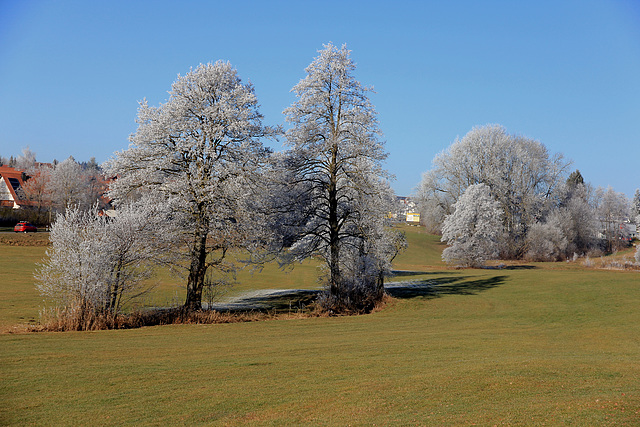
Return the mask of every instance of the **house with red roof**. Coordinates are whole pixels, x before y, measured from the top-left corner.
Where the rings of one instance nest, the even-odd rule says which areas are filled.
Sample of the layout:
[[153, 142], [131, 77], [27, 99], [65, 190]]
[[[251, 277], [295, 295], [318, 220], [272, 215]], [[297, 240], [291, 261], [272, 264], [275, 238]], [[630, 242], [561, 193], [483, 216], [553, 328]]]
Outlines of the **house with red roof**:
[[27, 198], [23, 189], [24, 183], [24, 173], [21, 171], [9, 166], [4, 165], [0, 167], [0, 207], [10, 207], [15, 209], [32, 204]]

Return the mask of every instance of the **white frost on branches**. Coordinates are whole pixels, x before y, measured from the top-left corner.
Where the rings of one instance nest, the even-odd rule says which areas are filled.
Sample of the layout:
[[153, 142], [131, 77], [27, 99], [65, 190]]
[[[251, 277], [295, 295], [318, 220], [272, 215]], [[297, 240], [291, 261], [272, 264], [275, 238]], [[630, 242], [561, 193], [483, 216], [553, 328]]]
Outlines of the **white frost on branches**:
[[164, 232], [168, 213], [154, 200], [147, 197], [134, 204], [122, 206], [115, 218], [99, 215], [97, 209], [83, 210], [76, 206], [69, 207], [64, 214], [60, 214], [52, 225], [50, 235], [51, 246], [47, 251], [45, 262], [40, 265], [36, 273], [37, 287], [41, 294], [55, 300], [62, 307], [79, 307], [101, 313], [117, 313], [125, 302], [145, 292], [143, 282], [151, 276], [151, 265], [162, 262], [174, 247], [170, 234]]
[[598, 203], [597, 210], [598, 219], [601, 222], [607, 251], [609, 252], [617, 250], [623, 247], [627, 244], [623, 238], [622, 231], [622, 223], [631, 216], [631, 203], [624, 193], [616, 192], [611, 186], [606, 189], [600, 188], [596, 189]]
[[362, 86], [353, 76], [355, 66], [346, 47], [339, 48], [329, 43], [306, 69], [307, 75], [292, 90], [298, 98], [284, 113], [292, 127], [285, 134], [291, 150], [285, 162], [290, 180], [287, 191], [298, 206], [297, 228], [293, 233], [296, 237], [290, 253], [299, 260], [318, 253], [325, 261], [328, 269], [329, 295], [335, 300], [332, 306], [349, 305], [356, 279], [367, 282], [368, 292], [377, 292], [382, 272], [386, 269], [389, 250], [382, 248], [387, 240], [383, 220], [389, 212], [387, 202], [389, 191], [387, 180], [389, 176], [381, 165], [387, 155], [381, 140], [375, 109], [366, 94], [372, 90]]
[[441, 240], [450, 246], [443, 251], [442, 258], [448, 263], [464, 266], [478, 267], [483, 265], [487, 260], [496, 258], [499, 253], [499, 240], [502, 234], [502, 219], [503, 213], [499, 202], [493, 199], [489, 187], [483, 184], [476, 184], [468, 187], [453, 206], [453, 213], [445, 217], [442, 229], [443, 233]]
[[474, 128], [461, 139], [457, 139], [448, 149], [436, 156], [433, 169], [425, 173], [419, 188], [419, 198], [421, 202], [424, 220], [431, 229], [436, 230], [446, 215], [453, 213], [453, 205], [461, 196], [469, 186], [482, 183], [489, 187], [494, 199], [499, 203], [503, 213], [503, 222], [506, 234], [502, 250], [506, 256], [518, 257], [524, 249], [527, 230], [547, 208], [554, 192], [562, 185], [568, 164], [560, 154], [550, 155], [543, 143], [524, 137], [508, 134], [502, 126], [489, 125]]
[[137, 191], [156, 191], [167, 198], [176, 200], [177, 215], [183, 219], [183, 233], [188, 236], [188, 271], [186, 308], [199, 309], [208, 268], [222, 266], [228, 249], [245, 245], [256, 237], [251, 227], [251, 212], [246, 205], [261, 178], [260, 170], [270, 151], [261, 144], [261, 138], [275, 136], [280, 130], [263, 126], [253, 86], [240, 80], [235, 69], [227, 62], [219, 61], [196, 67], [184, 76], [179, 76], [172, 86], [169, 101], [152, 108], [145, 100], [141, 103], [138, 114], [138, 129], [131, 137], [131, 146], [126, 150], [118, 153], [107, 165], [108, 172], [118, 178], [111, 189], [111, 196], [117, 200], [124, 200]]

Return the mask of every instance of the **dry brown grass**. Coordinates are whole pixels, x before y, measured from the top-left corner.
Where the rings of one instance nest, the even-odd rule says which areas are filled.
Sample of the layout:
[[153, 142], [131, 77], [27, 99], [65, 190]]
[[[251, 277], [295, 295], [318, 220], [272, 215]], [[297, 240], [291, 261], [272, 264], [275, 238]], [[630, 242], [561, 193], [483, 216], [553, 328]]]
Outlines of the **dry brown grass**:
[[49, 239], [49, 233], [41, 232], [36, 233], [0, 233], [0, 244], [4, 245], [15, 246], [47, 246], [50, 244]]
[[587, 268], [609, 270], [615, 270], [640, 271], [640, 264], [636, 262], [634, 257], [636, 248], [632, 246], [630, 247], [607, 256], [593, 257], [587, 257], [582, 261], [582, 265]]
[[29, 327], [27, 331], [36, 332], [89, 331], [115, 329], [129, 329], [150, 326], [181, 324], [211, 324], [249, 322], [281, 318], [286, 316], [273, 313], [256, 311], [243, 313], [222, 312], [205, 310], [199, 311], [188, 311], [181, 308], [172, 308], [132, 312], [128, 314], [92, 313], [80, 316], [66, 309], [53, 309], [43, 316], [40, 324]]
[[[66, 308], [57, 307], [42, 311], [40, 323], [35, 325], [25, 325], [8, 329], [2, 332], [8, 333], [39, 332], [89, 331], [116, 329], [130, 329], [151, 326], [186, 324], [212, 324], [254, 322], [259, 321], [296, 319], [318, 317], [331, 317], [343, 315], [356, 315], [365, 313], [345, 313], [339, 314], [323, 309], [318, 305], [313, 304], [309, 309], [282, 312], [274, 310], [222, 312], [213, 310], [207, 310], [189, 311], [182, 307], [168, 308], [138, 311], [127, 314], [99, 313], [90, 308], [76, 305]], [[371, 313], [381, 311], [389, 304], [393, 303], [395, 299], [385, 294], [384, 299], [376, 304]]]

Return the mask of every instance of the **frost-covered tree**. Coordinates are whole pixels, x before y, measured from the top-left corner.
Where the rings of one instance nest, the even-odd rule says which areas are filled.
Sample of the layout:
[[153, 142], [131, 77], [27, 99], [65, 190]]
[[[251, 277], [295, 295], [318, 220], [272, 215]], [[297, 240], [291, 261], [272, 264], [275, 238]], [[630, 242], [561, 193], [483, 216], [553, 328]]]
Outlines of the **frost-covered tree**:
[[89, 210], [96, 202], [100, 202], [102, 196], [106, 190], [106, 186], [103, 179], [101, 171], [97, 169], [84, 169], [71, 155], [70, 157], [54, 166], [50, 173], [48, 190], [53, 204], [58, 212], [64, 212], [69, 206], [78, 206], [82, 209]]
[[375, 110], [367, 95], [372, 90], [363, 86], [352, 76], [356, 67], [345, 45], [339, 48], [329, 43], [306, 69], [307, 75], [292, 89], [298, 99], [284, 112], [291, 127], [285, 135], [290, 148], [288, 167], [291, 178], [288, 193], [294, 194], [300, 206], [295, 241], [290, 251], [298, 260], [318, 253], [327, 264], [329, 297], [336, 307], [360, 304], [350, 298], [351, 283], [345, 276], [347, 269], [363, 269], [361, 262], [368, 262], [372, 257], [376, 258], [374, 269], [382, 269], [377, 263], [385, 257], [375, 248], [383, 230], [375, 224], [389, 212], [383, 209], [388, 192], [386, 184], [387, 174], [381, 165], [387, 155], [382, 141]]
[[599, 249], [599, 243], [597, 237], [599, 225], [597, 219], [594, 196], [593, 191], [590, 185], [579, 184], [574, 187], [569, 185], [565, 190], [566, 196], [562, 198], [561, 203], [550, 211], [547, 222], [551, 221], [559, 226], [563, 235], [567, 240], [567, 245], [563, 257], [568, 258], [576, 255], [584, 255], [595, 249]]
[[35, 165], [36, 161], [36, 153], [34, 152], [28, 146], [22, 149], [22, 155], [18, 156], [15, 162], [15, 167], [20, 170], [24, 171], [28, 171], [30, 169]]
[[445, 217], [442, 229], [443, 234], [441, 240], [449, 245], [443, 252], [442, 257], [445, 262], [458, 265], [476, 267], [482, 266], [487, 260], [496, 258], [499, 253], [499, 242], [503, 232], [502, 219], [503, 213], [499, 202], [494, 199], [488, 186], [484, 184], [474, 184], [467, 188], [453, 205], [453, 213]]
[[187, 293], [185, 304], [186, 309], [200, 309], [203, 289], [209, 268], [221, 266], [230, 248], [243, 245], [254, 238], [245, 226], [250, 223], [250, 212], [246, 207], [247, 199], [251, 198], [253, 182], [259, 180], [258, 171], [270, 152], [261, 143], [260, 138], [274, 136], [279, 130], [263, 126], [254, 89], [250, 83], [243, 83], [230, 63], [220, 61], [199, 66], [173, 82], [168, 102], [155, 107], [150, 107], [146, 101], [141, 102], [138, 114], [138, 130], [130, 137], [131, 145], [127, 150], [118, 153], [105, 166], [110, 175], [118, 177], [110, 191], [114, 199], [124, 199], [134, 192], [153, 190], [179, 201], [176, 205], [177, 213], [184, 222], [183, 232], [188, 238], [188, 264]]
[[632, 210], [633, 208], [632, 216], [635, 217], [640, 216], [640, 189], [636, 189], [634, 196], [632, 200]]
[[557, 261], [566, 255], [566, 251], [568, 246], [568, 241], [563, 232], [559, 216], [554, 215], [548, 219], [546, 223], [535, 223], [529, 229], [526, 240], [527, 248], [526, 258], [535, 261]]
[[550, 155], [545, 146], [540, 142], [524, 137], [508, 134], [503, 127], [496, 125], [488, 125], [474, 128], [461, 139], [457, 139], [449, 148], [438, 155], [433, 162], [434, 168], [425, 173], [419, 188], [419, 196], [426, 222], [435, 225], [442, 221], [445, 216], [452, 213], [452, 206], [471, 185], [483, 183], [488, 186], [494, 199], [499, 202], [503, 213], [503, 223], [506, 233], [501, 250], [506, 257], [520, 257], [525, 249], [525, 237], [530, 226], [553, 204], [552, 195], [563, 184], [568, 164], [560, 154]]
[[163, 262], [174, 245], [173, 234], [165, 232], [167, 219], [171, 213], [161, 204], [146, 197], [134, 204], [121, 206], [116, 217], [111, 218], [100, 214], [98, 209], [83, 210], [76, 205], [70, 207], [56, 219], [51, 228], [50, 238], [51, 244], [47, 251], [44, 263], [40, 265], [36, 273], [37, 287], [41, 294], [55, 300], [61, 307], [72, 310], [80, 320], [90, 314], [116, 314], [126, 301], [139, 295], [146, 290], [142, 282], [152, 274], [151, 264]]
[[80, 206], [85, 209], [92, 205], [93, 201], [87, 200], [85, 189], [85, 175], [81, 166], [71, 156], [55, 166], [51, 172], [50, 187], [50, 192], [54, 205], [58, 211], [63, 212], [70, 206]]
[[640, 244], [638, 244], [636, 245], [636, 249], [635, 258], [636, 262], [640, 264]]
[[627, 246], [627, 242], [623, 240], [621, 230], [625, 221], [629, 219], [631, 206], [629, 200], [624, 193], [616, 192], [611, 186], [606, 189], [600, 188], [597, 189], [597, 214], [600, 225], [601, 233], [603, 234], [606, 246], [606, 250], [610, 252], [618, 249]]

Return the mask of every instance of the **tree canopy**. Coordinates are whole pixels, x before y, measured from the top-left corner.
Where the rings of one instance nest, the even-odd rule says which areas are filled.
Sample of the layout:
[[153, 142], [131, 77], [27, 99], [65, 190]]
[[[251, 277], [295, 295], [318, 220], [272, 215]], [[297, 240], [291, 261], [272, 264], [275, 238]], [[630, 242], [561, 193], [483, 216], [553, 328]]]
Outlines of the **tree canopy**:
[[[367, 95], [372, 90], [362, 86], [353, 75], [355, 67], [346, 46], [337, 47], [329, 43], [306, 69], [307, 75], [292, 90], [298, 99], [284, 112], [291, 127], [285, 135], [290, 149], [287, 162], [291, 177], [288, 191], [295, 196], [301, 213], [296, 231], [297, 237], [291, 249], [293, 256], [299, 259], [320, 253], [327, 265], [330, 306], [356, 306], [364, 295], [375, 295], [379, 294], [381, 272], [387, 267], [388, 251], [377, 246], [385, 232], [381, 221], [390, 210], [388, 202], [391, 193], [387, 183], [388, 175], [381, 165], [387, 155], [382, 141], [375, 110]], [[374, 274], [360, 274], [373, 268]], [[356, 298], [354, 292], [363, 294]]]
[[494, 199], [499, 202], [503, 215], [503, 223], [507, 238], [502, 246], [503, 255], [510, 257], [520, 257], [525, 249], [525, 238], [529, 228], [547, 208], [555, 192], [564, 184], [566, 171], [569, 165], [560, 154], [551, 155], [542, 143], [525, 137], [509, 134], [504, 127], [496, 125], [489, 125], [481, 127], [475, 127], [461, 139], [457, 139], [449, 148], [438, 155], [433, 162], [434, 167], [423, 175], [419, 188], [419, 196], [427, 225], [436, 230], [440, 228], [446, 215], [453, 213], [453, 206], [470, 185], [483, 184], [488, 186]]
[[138, 114], [138, 130], [130, 137], [131, 145], [127, 150], [118, 153], [106, 166], [109, 173], [118, 177], [110, 193], [116, 201], [125, 199], [136, 192], [153, 190], [165, 195], [166, 203], [172, 203], [188, 247], [188, 271], [186, 307], [196, 309], [201, 307], [202, 293], [209, 268], [223, 265], [228, 248], [246, 245], [253, 239], [245, 226], [249, 224], [249, 212], [245, 205], [252, 192], [252, 182], [259, 179], [261, 164], [268, 158], [269, 150], [262, 145], [261, 138], [272, 137], [278, 133], [278, 129], [264, 126], [253, 86], [249, 83], [243, 83], [230, 63], [219, 61], [215, 63], [202, 64], [174, 82], [167, 102], [156, 107], [149, 106], [146, 100], [141, 102]]

